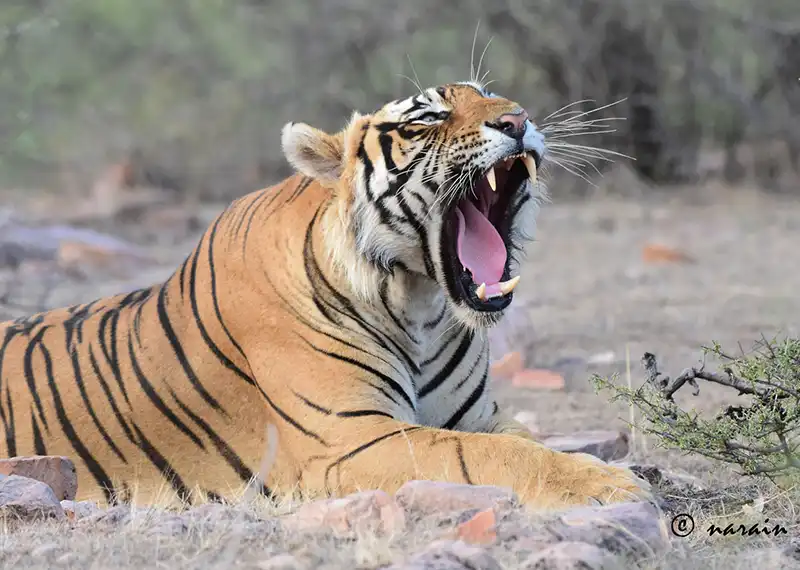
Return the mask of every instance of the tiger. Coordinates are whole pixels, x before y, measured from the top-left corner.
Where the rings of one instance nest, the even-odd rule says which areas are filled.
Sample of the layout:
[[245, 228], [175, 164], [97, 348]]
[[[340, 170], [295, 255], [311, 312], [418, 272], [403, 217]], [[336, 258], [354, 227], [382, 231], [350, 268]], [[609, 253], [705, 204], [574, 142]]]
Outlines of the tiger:
[[573, 505], [652, 500], [650, 486], [628, 470], [587, 455], [563, 453], [544, 446], [491, 395], [488, 332], [508, 310], [520, 279], [518, 258], [535, 234], [535, 219], [547, 193], [537, 174], [547, 158], [546, 139], [522, 106], [472, 81], [442, 84], [390, 102], [370, 114], [353, 113], [343, 129], [332, 134], [300, 122], [286, 123], [281, 132], [282, 153], [296, 172], [278, 184], [234, 199], [210, 224], [195, 247], [164, 283], [7, 322], [0, 326], [0, 426], [7, 456], [50, 455], [73, 457], [79, 479], [77, 500], [146, 504], [167, 496], [180, 503], [235, 500], [245, 488], [272, 498], [294, 495], [333, 497], [373, 488], [392, 493], [411, 480], [510, 487], [524, 506], [542, 511]]

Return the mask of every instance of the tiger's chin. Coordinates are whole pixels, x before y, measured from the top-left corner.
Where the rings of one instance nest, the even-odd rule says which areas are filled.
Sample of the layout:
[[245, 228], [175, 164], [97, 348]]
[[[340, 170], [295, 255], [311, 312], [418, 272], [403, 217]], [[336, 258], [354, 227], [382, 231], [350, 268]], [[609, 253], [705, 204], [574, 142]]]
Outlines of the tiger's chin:
[[515, 217], [520, 214], [520, 194], [525, 190], [527, 181], [536, 182], [536, 162], [531, 154], [516, 154], [501, 159], [477, 180], [472, 182], [471, 189], [445, 213], [441, 234], [441, 249], [447, 289], [457, 317], [465, 325], [475, 328], [486, 328], [497, 324], [514, 297], [514, 291], [521, 277], [512, 275], [512, 265], [515, 246], [512, 242], [512, 230], [515, 226]]

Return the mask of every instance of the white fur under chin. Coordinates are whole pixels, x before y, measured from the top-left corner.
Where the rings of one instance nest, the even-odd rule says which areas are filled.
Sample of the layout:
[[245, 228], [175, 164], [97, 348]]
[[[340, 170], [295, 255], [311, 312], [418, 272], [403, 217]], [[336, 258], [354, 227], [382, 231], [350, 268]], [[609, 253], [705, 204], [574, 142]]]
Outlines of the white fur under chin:
[[[410, 247], [401, 239], [395, 237], [385, 244], [387, 236], [380, 233], [380, 218], [372, 208], [349, 206], [339, 199], [333, 207], [325, 212], [321, 221], [326, 229], [323, 233], [325, 246], [330, 254], [334, 271], [350, 286], [353, 294], [361, 303], [372, 304], [378, 301], [382, 282], [389, 277], [384, 268], [399, 252]], [[534, 239], [536, 227], [536, 219], [542, 202], [548, 200], [543, 182], [537, 182], [536, 188], [527, 187], [533, 198], [524, 204], [516, 217], [512, 230], [517, 240], [528, 242]], [[513, 308], [513, 303], [503, 311], [492, 313], [479, 312], [454, 302], [440, 286], [440, 294], [446, 297], [453, 317], [464, 326], [475, 331], [485, 330], [498, 324], [507, 310]], [[436, 254], [438, 247], [432, 250], [437, 273], [442, 271], [443, 264]], [[432, 236], [438, 236], [441, 224], [435, 224], [430, 228]], [[354, 216], [359, 216], [359, 231], [356, 237]], [[517, 264], [512, 262], [512, 275], [518, 270]], [[402, 286], [398, 279], [392, 279], [394, 286]], [[374, 261], [368, 259], [365, 253], [368, 249]], [[375, 243], [382, 244], [383, 248], [376, 248]], [[405, 297], [410, 300], [410, 290]], [[524, 255], [524, 249], [517, 254]], [[420, 318], [429, 317], [421, 314]]]

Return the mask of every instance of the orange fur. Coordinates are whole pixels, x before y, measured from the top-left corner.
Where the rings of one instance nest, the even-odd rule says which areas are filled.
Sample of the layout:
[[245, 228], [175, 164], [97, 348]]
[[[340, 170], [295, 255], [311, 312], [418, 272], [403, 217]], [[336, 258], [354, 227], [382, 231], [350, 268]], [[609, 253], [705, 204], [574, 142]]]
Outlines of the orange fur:
[[[402, 234], [380, 234], [362, 183], [368, 159], [375, 171], [375, 188], [389, 175], [381, 170], [385, 140], [378, 127], [398, 120], [391, 105], [369, 117], [355, 116], [346, 130], [332, 136], [298, 124], [284, 130], [284, 148], [290, 161], [305, 173], [236, 200], [217, 218], [181, 267], [164, 284], [70, 308], [54, 310], [0, 326], [0, 443], [10, 455], [55, 454], [74, 457], [79, 474], [79, 499], [130, 499], [151, 503], [167, 483], [181, 500], [193, 500], [195, 490], [210, 497], [235, 495], [256, 473], [266, 452], [267, 424], [276, 425], [278, 451], [263, 492], [290, 490], [335, 494], [376, 487], [391, 491], [409, 480], [422, 478], [510, 486], [532, 507], [548, 508], [596, 500], [605, 502], [648, 497], [647, 485], [627, 471], [585, 456], [560, 454], [535, 442], [526, 428], [498, 410], [485, 382], [489, 361], [485, 337], [443, 291], [438, 264], [435, 277], [423, 275], [413, 266], [422, 256]], [[473, 148], [484, 123], [518, 106], [467, 84], [441, 87], [439, 105], [449, 104], [450, 120], [427, 132], [438, 149]], [[393, 161], [399, 170], [420, 147], [388, 127]], [[404, 262], [392, 268], [382, 267], [379, 254]], [[425, 210], [432, 220], [428, 234], [436, 232], [436, 206]], [[410, 124], [409, 132], [433, 128]], [[382, 249], [369, 249], [382, 238]]]

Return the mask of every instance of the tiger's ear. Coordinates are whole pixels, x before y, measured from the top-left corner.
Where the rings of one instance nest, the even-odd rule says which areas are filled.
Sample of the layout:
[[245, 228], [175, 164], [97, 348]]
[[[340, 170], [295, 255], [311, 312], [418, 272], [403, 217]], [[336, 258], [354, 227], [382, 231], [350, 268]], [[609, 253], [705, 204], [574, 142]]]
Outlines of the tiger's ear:
[[284, 154], [291, 165], [302, 174], [324, 182], [333, 182], [338, 181], [344, 171], [344, 158], [345, 148], [343, 132], [332, 135], [303, 123], [294, 123], [290, 122], [285, 125], [282, 131], [282, 146]]

